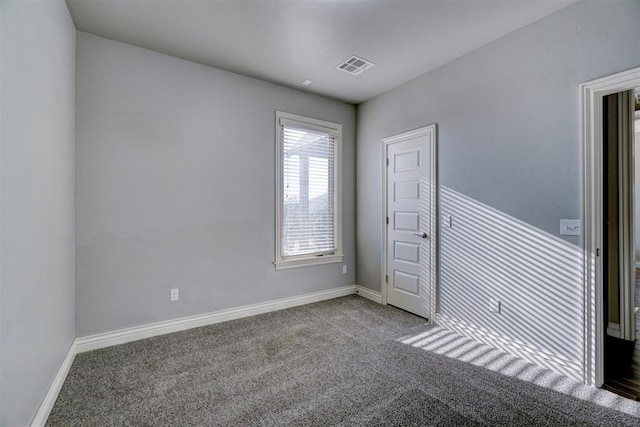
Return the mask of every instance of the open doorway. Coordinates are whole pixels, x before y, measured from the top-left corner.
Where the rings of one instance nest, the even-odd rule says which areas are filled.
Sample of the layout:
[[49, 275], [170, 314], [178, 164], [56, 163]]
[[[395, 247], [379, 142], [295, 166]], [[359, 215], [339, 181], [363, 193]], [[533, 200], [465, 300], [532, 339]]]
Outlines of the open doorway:
[[636, 160], [635, 124], [636, 108], [636, 95], [638, 87], [604, 96], [602, 106], [602, 268], [604, 338], [604, 388], [635, 400], [640, 400], [640, 352], [636, 332], [638, 310], [636, 294], [637, 279], [640, 275], [636, 267], [636, 247], [639, 212], [634, 201], [640, 169]]
[[[604, 220], [605, 201], [604, 194], [603, 160], [604, 154], [603, 109], [605, 97], [609, 95], [632, 90], [640, 86], [640, 67], [638, 67], [584, 83], [580, 86], [582, 102], [583, 182], [583, 240], [585, 293], [584, 298], [584, 329], [585, 335], [584, 360], [584, 382], [597, 387], [603, 386], [605, 381], [605, 340], [609, 326], [608, 307], [605, 296], [608, 292], [604, 285], [605, 277], [604, 264], [604, 229], [607, 224]], [[629, 278], [635, 278], [635, 268], [629, 267]], [[629, 110], [630, 120], [634, 115], [633, 110]], [[632, 236], [633, 234], [621, 233], [621, 236]]]

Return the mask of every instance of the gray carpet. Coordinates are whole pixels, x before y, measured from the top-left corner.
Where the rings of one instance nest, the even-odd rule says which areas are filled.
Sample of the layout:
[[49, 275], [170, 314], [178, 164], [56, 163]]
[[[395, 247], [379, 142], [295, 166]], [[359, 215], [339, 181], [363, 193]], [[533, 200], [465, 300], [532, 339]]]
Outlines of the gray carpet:
[[171, 334], [81, 354], [76, 357], [47, 423], [51, 426], [93, 426], [296, 425], [376, 425], [465, 426], [488, 425], [521, 426], [544, 425], [640, 425], [640, 418], [507, 376], [424, 349], [401, 343], [398, 339], [430, 330], [422, 319], [388, 306], [382, 306], [356, 296], [351, 296], [272, 313]]

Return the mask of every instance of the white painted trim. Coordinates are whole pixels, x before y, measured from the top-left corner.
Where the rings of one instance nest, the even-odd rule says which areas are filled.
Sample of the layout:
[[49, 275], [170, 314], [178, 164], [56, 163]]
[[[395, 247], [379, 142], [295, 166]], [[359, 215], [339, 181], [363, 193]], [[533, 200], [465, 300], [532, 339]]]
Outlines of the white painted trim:
[[388, 152], [388, 145], [382, 141], [381, 148], [381, 156], [382, 162], [381, 166], [382, 174], [382, 183], [381, 181], [382, 195], [381, 226], [382, 242], [381, 265], [381, 288], [382, 304], [387, 306], [387, 291], [388, 273], [387, 256], [388, 234], [389, 218], [388, 220], [387, 186], [388, 174], [387, 170]]
[[[275, 255], [273, 264], [276, 270], [342, 262], [343, 251], [342, 224], [342, 196], [343, 192], [342, 183], [342, 124], [326, 121], [275, 110], [276, 150], [275, 204], [276, 208], [275, 217]], [[282, 139], [282, 129], [281, 122], [298, 122], [301, 128], [305, 128], [331, 133], [334, 137], [334, 204], [335, 244], [336, 254], [331, 254], [332, 258], [312, 255], [304, 257], [283, 257], [281, 252], [282, 230], [282, 192], [283, 182]]]
[[375, 291], [359, 285], [355, 285], [356, 290], [356, 294], [364, 298], [368, 299], [377, 303], [382, 304], [383, 300], [381, 292]]
[[617, 338], [622, 338], [622, 336], [620, 324], [611, 322], [609, 322], [606, 333], [610, 336]]
[[[635, 341], [636, 332], [635, 327], [634, 299], [635, 281], [635, 233], [633, 220], [634, 216], [634, 176], [633, 123], [633, 91], [628, 91], [618, 95], [618, 109], [621, 113], [618, 120], [619, 156], [621, 160], [619, 166], [619, 213], [620, 217], [619, 226], [621, 238], [619, 243], [620, 265], [620, 280], [622, 285], [619, 290], [620, 324], [620, 338], [630, 341]], [[627, 114], [623, 114], [626, 109]]]
[[340, 297], [356, 293], [356, 285], [350, 285], [328, 290], [292, 297], [228, 309], [166, 321], [112, 331], [78, 338], [76, 342], [77, 353], [89, 351], [170, 333], [247, 317]]
[[583, 376], [582, 369], [582, 362], [579, 360], [570, 360], [534, 347], [522, 342], [503, 336], [491, 331], [437, 312], [436, 317], [436, 324], [465, 336], [516, 356], [535, 364], [545, 367], [574, 379], [581, 381]]
[[293, 259], [288, 259], [283, 261], [275, 262], [276, 269], [281, 270], [307, 266], [320, 265], [334, 263], [342, 263], [344, 255], [340, 254], [338, 255], [327, 255], [321, 256], [305, 257]]
[[383, 144], [391, 144], [396, 143], [426, 135], [427, 135], [431, 132], [435, 131], [436, 124], [433, 124], [398, 134], [389, 137], [383, 138]]
[[31, 427], [39, 427], [44, 426], [54, 405], [66, 378], [70, 368], [77, 353], [76, 340], [74, 340], [71, 345], [49, 388], [46, 393], [34, 417], [31, 422]]
[[70, 369], [76, 354], [165, 334], [252, 316], [354, 294], [379, 302], [374, 299], [378, 293], [367, 289], [368, 293], [358, 291], [366, 288], [356, 285], [349, 285], [323, 291], [292, 297], [260, 303], [198, 315], [118, 330], [77, 338], [72, 343], [66, 355], [36, 413], [30, 425], [32, 427], [40, 427], [45, 425]]
[[387, 305], [388, 285], [387, 281], [388, 273], [388, 226], [387, 222], [388, 202], [387, 186], [388, 172], [388, 148], [390, 144], [397, 143], [425, 135], [431, 135], [433, 142], [431, 146], [431, 180], [433, 187], [431, 204], [433, 213], [429, 227], [428, 235], [430, 236], [429, 243], [431, 247], [431, 276], [428, 280], [428, 291], [429, 323], [434, 323], [436, 312], [436, 295], [439, 272], [438, 267], [439, 212], [439, 194], [438, 171], [438, 143], [437, 124], [432, 124], [420, 128], [384, 138], [381, 145], [382, 149], [382, 215], [381, 219], [382, 229], [382, 240], [383, 248], [381, 256], [381, 288], [382, 304]]
[[602, 175], [602, 98], [607, 95], [640, 86], [640, 66], [614, 75], [601, 78], [580, 85], [582, 112], [581, 128], [582, 140], [582, 159], [583, 179], [582, 183], [583, 201], [583, 220], [584, 228], [582, 241], [584, 257], [584, 290], [583, 312], [584, 316], [584, 336], [583, 381], [590, 385], [601, 386], [604, 379], [604, 329], [603, 322], [602, 259], [598, 256], [602, 243], [601, 215], [602, 201], [601, 179]]

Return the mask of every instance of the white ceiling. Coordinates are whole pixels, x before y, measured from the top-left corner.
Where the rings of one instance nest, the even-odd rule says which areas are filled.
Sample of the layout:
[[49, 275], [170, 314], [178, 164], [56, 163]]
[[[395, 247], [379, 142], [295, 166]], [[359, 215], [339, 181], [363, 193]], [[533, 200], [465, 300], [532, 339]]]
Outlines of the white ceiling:
[[[87, 32], [222, 69], [356, 104], [369, 99], [575, 2], [576, 0], [442, 0], [436, 1], [400, 0], [163, 0], [66, 0], [78, 30]], [[334, 68], [351, 55], [356, 55], [376, 63], [374, 67], [355, 77]], [[310, 86], [301, 85], [304, 79], [313, 80]]]

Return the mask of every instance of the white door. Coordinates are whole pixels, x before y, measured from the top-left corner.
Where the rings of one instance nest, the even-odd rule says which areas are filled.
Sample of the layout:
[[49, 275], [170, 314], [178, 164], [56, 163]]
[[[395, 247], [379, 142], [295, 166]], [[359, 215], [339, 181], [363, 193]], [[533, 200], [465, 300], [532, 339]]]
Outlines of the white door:
[[435, 277], [435, 207], [436, 193], [435, 148], [435, 124], [428, 127], [395, 136], [384, 140], [387, 156], [386, 192], [387, 198], [386, 274], [385, 278], [387, 303], [431, 320], [434, 309]]

